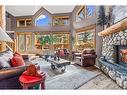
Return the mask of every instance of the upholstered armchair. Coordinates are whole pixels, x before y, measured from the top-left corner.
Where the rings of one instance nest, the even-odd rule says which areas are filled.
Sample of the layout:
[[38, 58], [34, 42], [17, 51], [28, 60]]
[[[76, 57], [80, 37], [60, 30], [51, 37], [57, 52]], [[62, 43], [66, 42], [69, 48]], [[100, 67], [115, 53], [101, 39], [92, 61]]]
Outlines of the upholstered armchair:
[[97, 55], [96, 54], [94, 50], [88, 49], [86, 50], [85, 50], [81, 53], [75, 53], [74, 56], [75, 56], [74, 59], [75, 63], [79, 65], [84, 67], [91, 66], [95, 65]]

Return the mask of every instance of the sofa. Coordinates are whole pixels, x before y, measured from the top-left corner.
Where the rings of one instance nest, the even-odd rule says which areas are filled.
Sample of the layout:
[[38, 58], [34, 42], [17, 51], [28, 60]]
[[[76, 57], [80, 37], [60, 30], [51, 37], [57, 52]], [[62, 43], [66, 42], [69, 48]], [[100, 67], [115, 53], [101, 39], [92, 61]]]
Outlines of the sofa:
[[95, 51], [92, 49], [87, 49], [83, 50], [83, 52], [75, 52], [74, 55], [74, 59], [75, 63], [81, 66], [86, 67], [95, 65], [96, 59], [97, 56]]
[[[8, 49], [8, 50], [5, 51], [0, 53], [0, 89], [22, 89], [22, 88], [19, 82], [19, 77], [22, 73], [23, 72], [24, 72], [27, 66], [28, 65], [22, 66], [12, 67], [11, 64], [10, 60], [13, 56], [13, 52]], [[26, 62], [28, 61], [26, 60], [25, 60]]]

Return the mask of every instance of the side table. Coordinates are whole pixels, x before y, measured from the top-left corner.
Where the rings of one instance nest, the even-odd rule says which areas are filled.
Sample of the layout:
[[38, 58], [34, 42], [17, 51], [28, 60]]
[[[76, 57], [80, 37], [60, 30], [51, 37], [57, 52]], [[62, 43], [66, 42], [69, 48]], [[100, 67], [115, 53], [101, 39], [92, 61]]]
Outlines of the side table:
[[40, 85], [41, 87], [41, 89], [45, 89], [45, 80], [46, 74], [44, 73], [43, 72], [42, 77], [30, 76], [23, 74], [19, 77], [20, 84], [23, 86], [23, 89], [29, 89], [27, 88], [32, 87], [36, 85]]

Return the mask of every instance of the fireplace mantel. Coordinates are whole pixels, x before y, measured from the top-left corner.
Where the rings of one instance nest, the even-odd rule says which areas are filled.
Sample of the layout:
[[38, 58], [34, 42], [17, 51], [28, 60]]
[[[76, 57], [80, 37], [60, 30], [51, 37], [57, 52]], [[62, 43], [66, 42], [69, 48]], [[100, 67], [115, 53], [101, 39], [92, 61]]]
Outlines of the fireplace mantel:
[[97, 34], [100, 36], [105, 36], [109, 35], [113, 33], [119, 32], [123, 30], [127, 29], [127, 18], [126, 18], [121, 21], [117, 23], [102, 31]]

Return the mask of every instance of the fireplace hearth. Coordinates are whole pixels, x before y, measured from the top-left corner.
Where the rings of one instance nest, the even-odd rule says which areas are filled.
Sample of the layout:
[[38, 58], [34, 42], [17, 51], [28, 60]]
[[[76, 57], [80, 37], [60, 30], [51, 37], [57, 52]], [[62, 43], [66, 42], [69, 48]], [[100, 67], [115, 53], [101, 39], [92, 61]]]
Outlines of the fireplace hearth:
[[104, 56], [102, 57], [98, 60], [99, 62], [98, 66], [105, 74], [109, 75], [109, 77], [113, 79], [119, 86], [125, 89], [127, 89], [127, 45], [112, 45], [113, 47], [113, 60], [112, 62], [107, 59]]
[[[102, 70], [105, 74], [109, 75], [109, 77], [115, 81], [116, 81], [117, 84], [121, 87], [125, 89], [127, 89], [127, 41], [126, 37], [127, 37], [125, 34], [124, 36], [124, 32], [126, 35], [127, 31], [126, 29], [126, 33], [124, 30], [122, 34], [122, 31], [117, 33], [115, 33], [111, 35], [104, 37], [103, 38], [102, 56], [98, 61], [99, 61], [98, 66], [98, 68]], [[121, 38], [125, 38], [124, 40]], [[122, 35], [122, 36], [119, 35], [123, 34]]]

